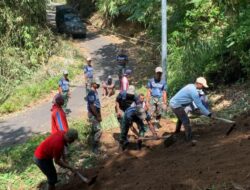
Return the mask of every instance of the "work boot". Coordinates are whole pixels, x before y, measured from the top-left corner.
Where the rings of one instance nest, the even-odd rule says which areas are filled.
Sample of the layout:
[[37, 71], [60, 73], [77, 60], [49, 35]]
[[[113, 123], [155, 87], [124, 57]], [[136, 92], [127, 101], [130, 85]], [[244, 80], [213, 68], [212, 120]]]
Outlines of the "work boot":
[[138, 140], [137, 143], [137, 149], [140, 150], [141, 150], [142, 146], [142, 140]]

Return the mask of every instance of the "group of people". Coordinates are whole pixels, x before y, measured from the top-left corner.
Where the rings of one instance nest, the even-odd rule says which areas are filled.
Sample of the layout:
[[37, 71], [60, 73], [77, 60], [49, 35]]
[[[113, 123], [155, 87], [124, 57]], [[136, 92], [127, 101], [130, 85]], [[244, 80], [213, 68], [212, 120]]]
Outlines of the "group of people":
[[[192, 130], [188, 114], [190, 112], [199, 112], [209, 117], [214, 117], [209, 110], [207, 98], [202, 89], [208, 87], [206, 79], [202, 77], [198, 77], [194, 84], [189, 84], [180, 89], [170, 100], [168, 106], [167, 99], [167, 85], [165, 80], [162, 76], [163, 71], [161, 67], [155, 67], [155, 76], [148, 80], [147, 87], [147, 92], [145, 96], [143, 93], [137, 94], [135, 86], [131, 85], [129, 79], [132, 72], [127, 68], [128, 58], [123, 49], [116, 58], [119, 70], [118, 75], [120, 84], [119, 91], [115, 101], [115, 111], [120, 127], [120, 137], [119, 142], [122, 150], [127, 149], [129, 144], [128, 135], [129, 129], [137, 136], [137, 148], [141, 150], [142, 144], [142, 140], [148, 128], [156, 140], [158, 137], [157, 132], [160, 125], [160, 120], [163, 114], [167, 112], [167, 107], [170, 107], [177, 118], [176, 129], [175, 133], [179, 133], [183, 124], [185, 131], [185, 138], [187, 142], [193, 141]], [[35, 151], [34, 156], [34, 160], [36, 164], [40, 169], [48, 178], [49, 190], [54, 189], [57, 181], [57, 176], [53, 161], [61, 167], [70, 169], [73, 173], [76, 171], [74, 167], [70, 166], [66, 160], [68, 149], [67, 147], [78, 138], [78, 134], [77, 130], [69, 128], [66, 117], [69, 112], [67, 105], [70, 94], [68, 72], [64, 70], [63, 75], [59, 82], [59, 92], [54, 98], [51, 110], [51, 135], [40, 144]], [[83, 68], [85, 83], [86, 94], [85, 99], [87, 103], [88, 116], [91, 127], [91, 133], [92, 151], [97, 154], [100, 150], [100, 139], [102, 134], [101, 127], [102, 118], [101, 111], [101, 103], [98, 90], [102, 84], [102, 96], [111, 96], [115, 94], [115, 84], [111, 75], [108, 76], [106, 81], [101, 82], [98, 78], [94, 77], [94, 69], [92, 65], [92, 60], [89, 56], [87, 63]], [[135, 122], [137, 129], [133, 125]]]

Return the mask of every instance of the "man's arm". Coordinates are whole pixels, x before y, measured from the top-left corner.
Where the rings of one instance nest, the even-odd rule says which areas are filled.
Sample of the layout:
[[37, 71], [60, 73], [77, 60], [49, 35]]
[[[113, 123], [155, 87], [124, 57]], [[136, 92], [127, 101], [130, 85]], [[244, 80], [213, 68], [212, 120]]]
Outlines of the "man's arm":
[[96, 117], [99, 122], [103, 121], [102, 120], [101, 115], [97, 110], [94, 104], [90, 104], [91, 113]]
[[65, 162], [65, 159], [63, 160], [59, 158], [60, 159], [56, 158], [54, 160], [56, 164], [62, 167], [63, 168], [65, 168], [71, 170], [73, 172], [77, 171], [76, 170], [76, 169]]
[[193, 92], [192, 90], [191, 95], [191, 96], [193, 100], [196, 105], [204, 115], [209, 116], [207, 115], [211, 115], [211, 112], [205, 108], [205, 107], [202, 103], [200, 99], [199, 95], [197, 91]]
[[162, 95], [163, 103], [167, 105], [167, 92], [164, 90]]

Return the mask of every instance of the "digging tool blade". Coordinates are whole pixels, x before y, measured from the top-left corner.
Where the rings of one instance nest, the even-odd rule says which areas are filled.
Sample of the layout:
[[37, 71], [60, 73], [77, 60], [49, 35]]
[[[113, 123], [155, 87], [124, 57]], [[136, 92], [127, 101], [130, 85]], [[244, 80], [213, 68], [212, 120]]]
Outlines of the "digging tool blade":
[[93, 184], [94, 184], [97, 178], [97, 175], [93, 177], [90, 179], [87, 178], [82, 175], [78, 172], [76, 172], [76, 173], [85, 184], [86, 182], [89, 186]]
[[228, 130], [226, 133], [226, 137], [227, 136], [235, 129], [236, 125], [235, 122]]

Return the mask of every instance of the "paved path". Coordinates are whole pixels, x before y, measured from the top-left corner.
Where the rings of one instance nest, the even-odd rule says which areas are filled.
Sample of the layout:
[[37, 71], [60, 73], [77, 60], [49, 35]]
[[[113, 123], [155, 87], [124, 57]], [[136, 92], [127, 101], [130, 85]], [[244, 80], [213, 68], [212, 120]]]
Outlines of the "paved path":
[[[35, 133], [47, 132], [50, 131], [50, 116], [51, 100], [50, 100], [25, 111], [18, 113], [3, 119], [0, 118], [0, 147], [8, 146], [25, 141], [25, 139]], [[102, 35], [97, 32], [89, 32], [86, 39], [82, 40], [74, 40], [75, 45], [80, 49], [84, 56], [91, 56], [93, 59], [95, 71], [95, 76], [97, 76], [103, 81], [107, 75], [111, 74], [115, 76], [116, 71], [114, 68], [114, 59], [117, 52], [117, 46], [123, 42], [123, 41], [114, 36], [108, 36]], [[77, 86], [72, 91], [72, 96], [69, 102], [69, 107], [72, 111], [69, 117], [72, 118], [79, 118], [83, 114], [86, 109], [86, 104], [83, 99], [85, 95], [83, 86]]]

